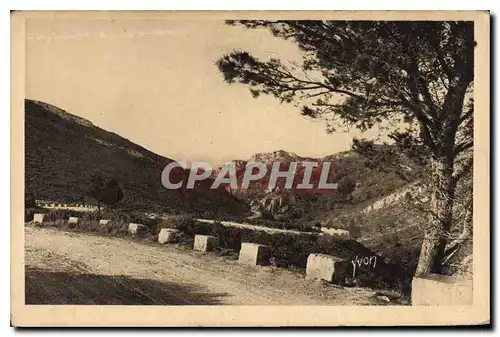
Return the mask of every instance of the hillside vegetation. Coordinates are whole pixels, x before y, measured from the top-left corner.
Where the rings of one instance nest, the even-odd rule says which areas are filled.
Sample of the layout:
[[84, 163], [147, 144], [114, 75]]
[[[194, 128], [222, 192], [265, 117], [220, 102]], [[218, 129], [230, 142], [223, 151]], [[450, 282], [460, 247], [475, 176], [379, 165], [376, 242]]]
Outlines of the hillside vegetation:
[[174, 191], [168, 190], [161, 184], [161, 173], [164, 167], [173, 160], [156, 154], [118, 135], [95, 126], [89, 121], [71, 114], [50, 104], [26, 99], [25, 104], [25, 175], [26, 195], [33, 196], [37, 199], [52, 200], [66, 203], [88, 201], [88, 193], [91, 177], [95, 174], [115, 178], [119, 183], [124, 193], [124, 197], [117, 207], [138, 210], [174, 213], [183, 212], [218, 212], [228, 214], [240, 214], [246, 210], [245, 204], [223, 190], [211, 190], [204, 188]]
[[[327, 156], [323, 158], [306, 158], [282, 150], [269, 153], [262, 153], [254, 155], [247, 161], [258, 161], [266, 163], [269, 171], [273, 162], [287, 163], [298, 162], [301, 168], [293, 183], [302, 182], [301, 167], [300, 162], [310, 161], [331, 163], [328, 181], [338, 183], [338, 189], [331, 193], [299, 193], [294, 189], [268, 190], [267, 180], [258, 181], [250, 185], [248, 189], [239, 189], [230, 191], [235, 195], [251, 204], [262, 203], [267, 199], [279, 199], [280, 206], [273, 209], [263, 209], [269, 213], [267, 217], [286, 222], [295, 222], [299, 227], [320, 225], [344, 228], [349, 227], [357, 222], [356, 215], [371, 204], [416, 182], [422, 177], [422, 168], [395, 147], [390, 145], [373, 145], [367, 150], [365, 144], [362, 149], [354, 146], [352, 150]], [[238, 180], [241, 180], [247, 160], [236, 160], [236, 165]], [[278, 186], [284, 185], [284, 179], [278, 179]], [[355, 142], [360, 145], [364, 142]]]
[[[401, 265], [411, 274], [415, 268], [422, 241], [422, 231], [419, 224], [425, 221], [425, 215], [407, 204], [406, 191], [422, 179], [424, 168], [416, 163], [406, 154], [393, 145], [377, 145], [361, 140], [355, 140], [352, 150], [320, 158], [306, 158], [282, 150], [269, 153], [261, 153], [253, 156], [248, 161], [261, 161], [269, 164], [275, 161], [285, 162], [320, 161], [331, 161], [330, 178], [339, 185], [334, 194], [312, 194], [306, 195], [289, 190], [268, 192], [266, 183], [250, 185], [248, 190], [240, 189], [232, 192], [249, 203], [263, 205], [267, 199], [279, 199], [281, 206], [276, 209], [267, 209], [263, 206], [263, 218], [244, 220], [249, 223], [268, 226], [302, 230], [313, 229], [317, 226], [347, 229], [355, 239], [393, 263]], [[401, 199], [385, 203], [373, 210], [366, 210], [387, 198], [399, 194], [404, 195]], [[235, 161], [237, 167], [244, 167], [246, 161]], [[412, 197], [421, 198], [419, 194], [412, 191]]]

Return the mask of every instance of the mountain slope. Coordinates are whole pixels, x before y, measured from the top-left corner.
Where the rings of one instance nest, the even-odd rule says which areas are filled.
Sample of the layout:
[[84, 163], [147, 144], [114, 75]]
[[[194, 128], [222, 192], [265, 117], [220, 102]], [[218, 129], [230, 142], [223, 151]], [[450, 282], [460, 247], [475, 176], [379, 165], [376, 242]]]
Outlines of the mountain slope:
[[[124, 198], [120, 203], [120, 207], [143, 210], [166, 212], [202, 212], [206, 211], [233, 214], [240, 214], [246, 207], [243, 203], [223, 190], [212, 190], [206, 189], [169, 191], [161, 183], [161, 173], [164, 167], [173, 160], [156, 154], [124, 138], [95, 126], [90, 122], [49, 104], [26, 99], [25, 104], [25, 172], [26, 194], [31, 194], [37, 199], [53, 200], [67, 203], [88, 200], [87, 193], [91, 176], [98, 173], [106, 178], [116, 177], [124, 193]], [[181, 175], [187, 175], [185, 170]]]
[[[372, 250], [386, 257], [390, 261], [403, 265], [411, 271], [415, 268], [421, 244], [421, 230], [418, 225], [422, 215], [407, 207], [402, 200], [396, 200], [395, 195], [402, 194], [422, 178], [422, 168], [416, 164], [392, 145], [374, 145], [369, 156], [365, 155], [354, 149], [320, 158], [305, 158], [282, 150], [254, 155], [250, 160], [262, 161], [269, 167], [273, 161], [285, 162], [298, 161], [331, 162], [330, 181], [338, 183], [338, 189], [332, 194], [302, 194], [292, 190], [285, 190], [269, 192], [265, 183], [252, 185], [247, 189], [239, 189], [232, 192], [253, 205], [254, 212], [267, 220], [272, 219], [286, 222], [289, 228], [310, 228], [319, 224], [323, 227], [341, 228], [349, 230], [351, 236]], [[242, 171], [247, 161], [235, 161], [237, 172]], [[395, 199], [390, 203], [384, 200]], [[268, 201], [276, 199], [275, 203]]]
[[[336, 193], [328, 195], [303, 195], [288, 191], [267, 192], [265, 186], [255, 185], [251, 189], [234, 191], [238, 195], [271, 214], [273, 219], [287, 222], [288, 228], [312, 227], [319, 224], [323, 227], [341, 228], [349, 230], [351, 236], [368, 248], [384, 257], [390, 262], [405, 266], [409, 274], [414, 273], [423, 239], [423, 229], [428, 221], [427, 205], [429, 201], [429, 195], [425, 188], [426, 177], [424, 167], [394, 146], [378, 144], [361, 149], [355, 149], [312, 160], [316, 161], [331, 162], [333, 181], [338, 183], [339, 187]], [[464, 269], [461, 262], [472, 254], [472, 232], [468, 237], [462, 238], [465, 221], [471, 224], [472, 218], [465, 218], [467, 201], [472, 194], [472, 174], [470, 173], [459, 182], [456, 193], [454, 224], [449, 235], [461, 243], [449, 260], [445, 263], [446, 273], [452, 274], [458, 270]], [[259, 159], [266, 163], [275, 159], [282, 162], [311, 160], [280, 151], [264, 154], [259, 154], [251, 158]], [[244, 166], [245, 162], [239, 161], [237, 167]], [[278, 201], [268, 203], [269, 199]], [[267, 213], [266, 220], [271, 217]]]

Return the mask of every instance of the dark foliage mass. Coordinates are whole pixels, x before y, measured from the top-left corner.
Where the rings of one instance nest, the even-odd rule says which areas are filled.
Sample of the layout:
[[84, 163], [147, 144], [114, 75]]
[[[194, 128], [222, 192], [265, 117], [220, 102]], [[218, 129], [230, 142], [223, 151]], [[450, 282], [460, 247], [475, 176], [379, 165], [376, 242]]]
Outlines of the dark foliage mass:
[[103, 204], [109, 206], [113, 206], [119, 203], [123, 198], [123, 193], [121, 189], [117, 180], [113, 178], [106, 182], [101, 175], [94, 175], [91, 180], [90, 185], [90, 190], [86, 193], [95, 199], [98, 203], [99, 208]]

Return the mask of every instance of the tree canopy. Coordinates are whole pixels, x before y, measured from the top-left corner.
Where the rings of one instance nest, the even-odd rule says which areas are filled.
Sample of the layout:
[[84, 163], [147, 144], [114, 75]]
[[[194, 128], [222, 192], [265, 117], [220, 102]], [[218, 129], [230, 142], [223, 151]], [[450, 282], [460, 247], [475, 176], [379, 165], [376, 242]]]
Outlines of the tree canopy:
[[103, 204], [108, 206], [112, 206], [117, 204], [123, 199], [124, 195], [121, 189], [117, 180], [113, 178], [106, 181], [100, 174], [92, 176], [89, 190], [88, 195], [97, 200], [99, 208]]
[[[351, 125], [364, 129], [387, 120], [396, 121], [415, 121], [419, 128], [418, 132], [413, 128], [403, 135], [393, 134], [401, 141], [419, 143], [424, 142], [431, 154], [440, 155], [439, 143], [445, 141], [447, 129], [451, 134], [462, 124], [472, 123], [473, 101], [471, 97], [463, 110], [463, 100], [473, 81], [473, 59], [474, 43], [473, 24], [469, 22], [438, 22], [422, 21], [386, 22], [364, 21], [228, 21], [232, 25], [242, 25], [250, 28], [267, 27], [277, 37], [293, 40], [303, 53], [303, 64], [287, 66], [279, 59], [261, 60], [244, 51], [235, 51], [219, 59], [217, 65], [228, 83], [238, 82], [249, 85], [252, 94], [257, 97], [261, 94], [272, 94], [283, 102], [294, 102], [299, 104], [303, 115], [326, 118], [328, 121]], [[455, 151], [460, 152], [472, 146], [471, 139], [456, 145]], [[444, 117], [449, 114], [458, 115], [452, 120]]]

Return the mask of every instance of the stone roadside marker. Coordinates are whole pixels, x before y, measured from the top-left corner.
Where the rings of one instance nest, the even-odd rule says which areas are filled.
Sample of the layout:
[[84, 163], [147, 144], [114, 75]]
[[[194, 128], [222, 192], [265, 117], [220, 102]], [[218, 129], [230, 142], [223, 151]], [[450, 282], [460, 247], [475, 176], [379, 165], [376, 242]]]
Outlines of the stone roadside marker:
[[165, 243], [170, 243], [175, 242], [180, 234], [180, 231], [176, 229], [164, 228], [162, 228], [158, 236], [158, 242], [162, 244]]
[[411, 298], [413, 306], [465, 306], [473, 304], [473, 293], [472, 278], [462, 278], [454, 276], [450, 276], [434, 274], [429, 274], [429, 275], [418, 277], [414, 277], [412, 281], [412, 291]]
[[194, 245], [193, 249], [197, 251], [206, 252], [214, 250], [217, 247], [218, 243], [218, 238], [213, 236], [201, 235], [196, 235], [195, 238]]
[[252, 243], [241, 243], [241, 247], [238, 260], [239, 262], [255, 266], [258, 265], [265, 265], [269, 264], [270, 252], [268, 246]]
[[316, 279], [325, 280], [329, 282], [340, 282], [340, 283], [344, 281], [349, 272], [352, 274], [352, 264], [350, 265], [349, 261], [336, 257], [324, 254], [310, 254], [307, 259], [306, 274], [306, 279]]
[[34, 222], [42, 224], [43, 223], [45, 214], [34, 214], [33, 221]]
[[141, 224], [131, 223], [129, 223], [129, 225], [128, 229], [129, 233], [134, 235], [138, 234], [145, 233], [148, 231], [148, 228], [145, 226]]

